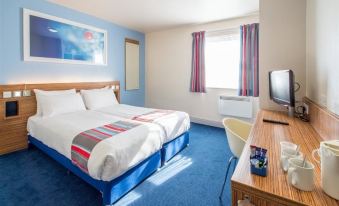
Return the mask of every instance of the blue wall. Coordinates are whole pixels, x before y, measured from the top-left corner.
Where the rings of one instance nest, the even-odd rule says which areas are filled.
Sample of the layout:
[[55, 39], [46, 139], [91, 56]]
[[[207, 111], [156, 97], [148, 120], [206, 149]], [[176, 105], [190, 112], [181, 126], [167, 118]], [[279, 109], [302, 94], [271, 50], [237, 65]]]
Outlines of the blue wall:
[[[145, 35], [141, 33], [76, 11], [42, 0], [0, 0], [0, 84], [31, 83], [68, 82], [105, 81], [120, 80], [121, 88], [121, 99], [122, 103], [143, 106], [145, 93]], [[108, 31], [108, 66], [98, 66], [67, 64], [44, 63], [34, 62], [24, 62], [22, 48], [22, 9], [25, 8], [41, 12], [104, 29]], [[125, 91], [124, 60], [124, 41], [126, 37], [138, 40], [140, 43], [140, 90]]]
[[2, 47], [3, 37], [2, 39], [3, 34], [2, 36], [4, 30], [3, 27], [3, 7], [4, 1], [0, 0], [0, 80], [1, 82], [2, 75], [2, 71], [3, 65], [2, 67], [3, 61], [2, 59], [3, 53], [4, 48]]

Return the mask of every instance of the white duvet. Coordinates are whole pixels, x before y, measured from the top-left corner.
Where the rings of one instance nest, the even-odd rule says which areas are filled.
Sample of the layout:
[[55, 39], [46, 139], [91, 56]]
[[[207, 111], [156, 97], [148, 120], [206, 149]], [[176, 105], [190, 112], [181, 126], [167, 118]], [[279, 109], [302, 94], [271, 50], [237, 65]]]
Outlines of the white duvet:
[[[164, 130], [165, 136], [165, 143], [169, 142], [190, 129], [190, 119], [188, 114], [184, 112], [177, 111], [173, 111], [173, 112], [167, 115], [161, 117], [154, 120], [153, 123], [158, 124]], [[112, 115], [124, 118], [131, 119], [136, 116], [145, 114], [154, 111], [158, 109], [139, 107], [129, 105], [121, 104], [117, 104], [113, 106], [104, 107], [95, 110], [103, 113]]]
[[[119, 176], [142, 161], [161, 149], [164, 139], [164, 135], [163, 131], [158, 125], [149, 123], [142, 123], [141, 125], [116, 135], [112, 138], [108, 138], [98, 143], [92, 151], [88, 163], [88, 167], [89, 175], [95, 179], [109, 181]], [[35, 116], [29, 118], [27, 127], [30, 135], [36, 138], [49, 147], [54, 149], [71, 160], [71, 147], [73, 138], [81, 132], [121, 120], [130, 121], [125, 119], [104, 114], [99, 112], [86, 110], [72, 113], [64, 114], [46, 118]]]

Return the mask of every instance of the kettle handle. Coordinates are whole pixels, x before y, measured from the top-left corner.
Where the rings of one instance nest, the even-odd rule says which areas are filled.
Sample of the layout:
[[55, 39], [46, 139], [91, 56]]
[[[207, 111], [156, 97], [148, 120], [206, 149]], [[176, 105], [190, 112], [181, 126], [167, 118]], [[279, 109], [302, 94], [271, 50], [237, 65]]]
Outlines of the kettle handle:
[[312, 156], [314, 160], [318, 163], [320, 163], [320, 159], [319, 161], [315, 156], [315, 154], [318, 154], [319, 157], [321, 157], [319, 153], [319, 149], [316, 149], [312, 151]]

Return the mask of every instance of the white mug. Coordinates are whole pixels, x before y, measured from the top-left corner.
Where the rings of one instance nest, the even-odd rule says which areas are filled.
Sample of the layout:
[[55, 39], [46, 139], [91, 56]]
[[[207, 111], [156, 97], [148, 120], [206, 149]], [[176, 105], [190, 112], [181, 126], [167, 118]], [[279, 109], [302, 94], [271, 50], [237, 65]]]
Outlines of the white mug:
[[318, 154], [320, 156], [321, 168], [321, 184], [323, 189], [325, 193], [334, 198], [338, 200], [339, 200], [339, 140], [331, 140], [329, 141], [325, 141], [321, 142], [320, 147], [320, 148], [313, 151], [312, 155], [315, 161], [319, 162], [320, 161], [315, 158], [315, 154]]
[[301, 152], [291, 148], [285, 148], [281, 150], [281, 158], [280, 156], [281, 165], [283, 169], [285, 172], [287, 171], [289, 167], [289, 162], [287, 161], [291, 158], [297, 158], [302, 159], [303, 155]]
[[298, 158], [291, 158], [290, 160], [289, 158], [288, 178], [288, 183], [301, 190], [306, 191], [312, 191], [314, 188], [314, 165], [306, 160], [305, 165], [303, 165], [303, 160]]

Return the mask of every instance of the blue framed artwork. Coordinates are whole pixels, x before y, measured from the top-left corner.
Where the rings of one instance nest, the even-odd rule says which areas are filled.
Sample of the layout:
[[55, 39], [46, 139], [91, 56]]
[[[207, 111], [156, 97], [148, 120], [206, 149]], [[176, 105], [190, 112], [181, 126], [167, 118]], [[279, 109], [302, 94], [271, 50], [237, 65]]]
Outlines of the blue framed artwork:
[[107, 65], [107, 31], [87, 25], [75, 22], [57, 17], [26, 9], [23, 9], [23, 29], [24, 57], [24, 61], [34, 61], [60, 63], [87, 64], [94, 65]]

